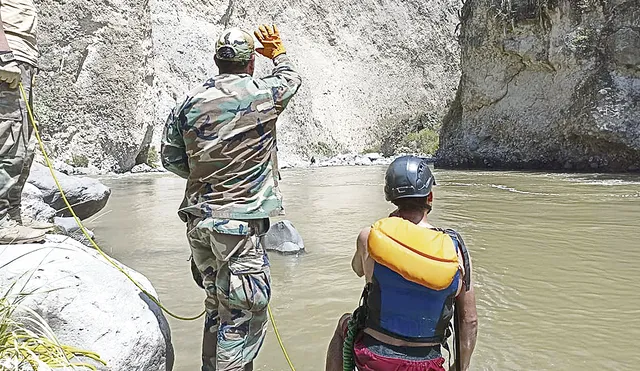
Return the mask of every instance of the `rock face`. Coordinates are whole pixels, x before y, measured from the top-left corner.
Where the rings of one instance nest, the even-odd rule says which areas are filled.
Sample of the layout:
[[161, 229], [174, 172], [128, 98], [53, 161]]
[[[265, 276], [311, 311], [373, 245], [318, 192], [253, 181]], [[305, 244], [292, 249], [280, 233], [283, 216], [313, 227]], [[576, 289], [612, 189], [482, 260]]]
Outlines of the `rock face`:
[[[132, 0], [107, 0], [98, 2], [87, 0], [40, 0], [39, 40], [41, 52], [41, 70], [36, 87], [36, 106], [49, 148], [58, 158], [83, 167], [89, 165], [112, 171], [123, 172], [146, 160], [148, 144], [158, 147], [163, 125], [169, 111], [187, 92], [217, 72], [212, 56], [215, 38], [225, 27], [238, 26], [252, 29], [259, 23], [276, 23], [279, 27], [289, 54], [303, 75], [303, 87], [280, 120], [279, 148], [284, 156], [308, 159], [313, 155], [331, 156], [344, 150], [360, 151], [385, 139], [407, 133], [396, 129], [397, 123], [428, 113], [427, 121], [437, 121], [443, 116], [447, 102], [453, 98], [458, 77], [458, 46], [454, 38], [459, 0], [365, 0], [356, 2], [343, 0], [275, 2], [263, 0]], [[256, 74], [261, 75], [271, 70], [271, 62], [259, 56]]]
[[640, 171], [640, 0], [594, 1], [545, 0], [541, 1], [515, 0], [503, 3], [487, 0], [466, 1], [463, 8], [460, 40], [462, 48], [461, 59], [462, 74], [456, 98], [443, 124], [437, 166], [446, 167], [545, 168], [550, 169], [616, 171]]
[[[36, 187], [37, 191], [30, 187], [25, 187], [24, 197], [29, 203], [22, 208], [33, 215], [31, 217], [37, 220], [47, 220], [51, 218], [51, 208], [59, 216], [71, 216], [47, 167], [37, 163], [33, 163], [28, 180], [29, 184]], [[80, 219], [85, 219], [99, 212], [106, 204], [111, 193], [110, 189], [97, 180], [92, 178], [69, 176], [62, 173], [56, 172], [58, 180], [69, 202]], [[50, 207], [46, 209], [43, 204]], [[40, 203], [37, 198], [42, 199]]]
[[272, 225], [264, 238], [264, 243], [267, 251], [275, 251], [286, 254], [294, 254], [305, 250], [304, 243], [302, 238], [291, 222], [287, 220], [283, 220]]
[[[136, 288], [129, 280], [94, 251], [69, 238], [52, 235], [45, 244], [0, 246], [0, 287], [3, 293], [17, 280], [19, 289], [26, 285], [21, 292], [34, 292], [25, 299], [23, 303], [44, 317], [61, 343], [98, 353], [108, 366], [97, 367], [102, 370], [170, 371], [173, 366], [173, 350], [168, 323], [157, 306]], [[155, 295], [155, 291], [148, 280], [140, 274], [123, 266], [146, 290]]]
[[50, 151], [59, 157], [70, 162], [75, 166], [86, 166], [86, 162], [111, 171], [126, 171], [135, 165], [137, 157], [145, 157], [153, 132], [153, 119], [155, 91], [153, 86], [154, 76], [152, 54], [150, 9], [147, 0], [108, 0], [99, 2], [88, 0], [36, 0], [39, 14], [38, 41], [41, 56], [39, 62], [40, 71], [35, 86], [35, 107]]

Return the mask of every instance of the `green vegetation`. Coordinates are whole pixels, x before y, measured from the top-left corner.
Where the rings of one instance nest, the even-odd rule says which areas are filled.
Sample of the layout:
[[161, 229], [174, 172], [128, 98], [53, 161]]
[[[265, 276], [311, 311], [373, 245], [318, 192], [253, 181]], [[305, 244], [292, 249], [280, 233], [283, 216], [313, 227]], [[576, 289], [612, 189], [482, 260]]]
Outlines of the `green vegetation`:
[[390, 156], [400, 153], [414, 153], [426, 155], [434, 155], [438, 147], [440, 122], [438, 118], [431, 114], [415, 114], [384, 118], [378, 122], [377, 127], [379, 146], [378, 144], [379, 151], [385, 156]]
[[432, 129], [426, 128], [417, 132], [406, 135], [402, 142], [401, 146], [406, 148], [412, 153], [416, 153], [424, 155], [435, 155], [439, 145], [439, 136], [438, 132]]
[[92, 364], [77, 361], [77, 357], [85, 357], [106, 365], [97, 354], [60, 344], [45, 319], [33, 310], [22, 304], [22, 301], [35, 292], [23, 292], [24, 288], [18, 293], [12, 293], [15, 286], [15, 282], [5, 294], [0, 297], [0, 371], [18, 371], [28, 369], [39, 371], [54, 369], [63, 370], [75, 370], [80, 369], [97, 370]]
[[72, 157], [71, 162], [67, 164], [76, 167], [87, 167], [89, 163], [89, 159], [84, 155], [77, 155], [73, 154]]
[[157, 168], [159, 163], [160, 163], [160, 158], [157, 149], [154, 147], [150, 147], [147, 153], [147, 157], [146, 164], [154, 169]]

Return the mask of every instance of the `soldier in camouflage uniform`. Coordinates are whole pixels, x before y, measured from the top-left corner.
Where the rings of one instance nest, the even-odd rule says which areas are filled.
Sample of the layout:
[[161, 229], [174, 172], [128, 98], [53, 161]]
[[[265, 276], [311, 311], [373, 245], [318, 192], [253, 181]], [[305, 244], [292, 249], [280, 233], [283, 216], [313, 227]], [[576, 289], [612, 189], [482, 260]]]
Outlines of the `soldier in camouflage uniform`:
[[[22, 82], [29, 104], [32, 105], [32, 84], [36, 71], [38, 53], [36, 42], [37, 13], [33, 0], [0, 0], [0, 14], [2, 25], [0, 32], [0, 244], [36, 242], [43, 239], [45, 231], [21, 226], [22, 222], [20, 214], [21, 194], [27, 179], [34, 154], [34, 144], [32, 140], [32, 129], [27, 110], [18, 85]], [[43, 227], [47, 228], [52, 225], [39, 225], [35, 228]]]
[[217, 41], [215, 59], [220, 73], [189, 93], [187, 98], [169, 114], [163, 136], [161, 155], [164, 167], [187, 180], [185, 196], [178, 214], [187, 225], [187, 234], [194, 262], [207, 294], [205, 304], [207, 312], [203, 341], [203, 371], [224, 370], [252, 370], [253, 362], [264, 340], [267, 318], [267, 307], [270, 297], [270, 271], [262, 237], [269, 227], [269, 217], [283, 214], [281, 195], [278, 188], [279, 175], [276, 157], [276, 120], [301, 85], [301, 78], [287, 56], [276, 27], [260, 26], [255, 35], [263, 46], [255, 51], [272, 60], [275, 66], [272, 75], [262, 78], [252, 78], [254, 67], [254, 40], [250, 34], [237, 28], [225, 30]]

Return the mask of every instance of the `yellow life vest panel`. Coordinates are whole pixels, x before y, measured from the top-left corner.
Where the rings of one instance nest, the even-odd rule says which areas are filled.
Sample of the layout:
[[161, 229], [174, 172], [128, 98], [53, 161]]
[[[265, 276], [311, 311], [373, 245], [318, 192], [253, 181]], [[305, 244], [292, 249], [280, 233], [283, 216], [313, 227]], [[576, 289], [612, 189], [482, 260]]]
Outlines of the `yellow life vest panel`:
[[379, 220], [372, 226], [368, 239], [368, 253], [378, 263], [401, 275], [404, 279], [416, 283], [434, 290], [442, 290], [450, 286], [459, 268], [458, 255], [452, 238], [446, 233], [422, 227], [404, 219], [396, 217], [390, 217]]

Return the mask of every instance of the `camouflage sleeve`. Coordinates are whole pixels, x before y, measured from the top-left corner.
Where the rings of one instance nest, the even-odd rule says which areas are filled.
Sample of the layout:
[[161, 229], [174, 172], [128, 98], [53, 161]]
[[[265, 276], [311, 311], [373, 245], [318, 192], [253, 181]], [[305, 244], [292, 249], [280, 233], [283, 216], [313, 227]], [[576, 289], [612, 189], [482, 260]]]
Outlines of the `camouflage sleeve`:
[[300, 74], [296, 72], [292, 63], [286, 54], [282, 54], [273, 59], [273, 61], [275, 66], [271, 75], [260, 79], [266, 86], [272, 90], [275, 105], [278, 112], [282, 112], [285, 108], [289, 101], [297, 92], [302, 82]]
[[183, 137], [175, 116], [175, 110], [172, 110], [166, 122], [163, 134], [161, 148], [161, 161], [164, 168], [183, 178], [188, 178], [189, 172], [188, 158], [187, 156]]

